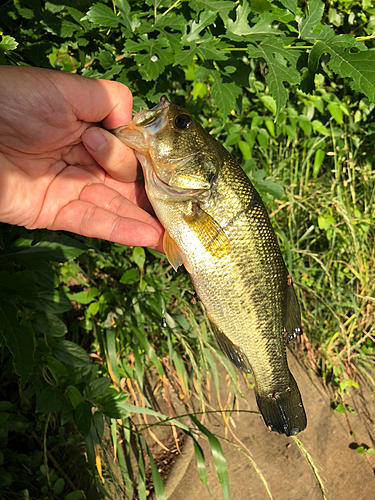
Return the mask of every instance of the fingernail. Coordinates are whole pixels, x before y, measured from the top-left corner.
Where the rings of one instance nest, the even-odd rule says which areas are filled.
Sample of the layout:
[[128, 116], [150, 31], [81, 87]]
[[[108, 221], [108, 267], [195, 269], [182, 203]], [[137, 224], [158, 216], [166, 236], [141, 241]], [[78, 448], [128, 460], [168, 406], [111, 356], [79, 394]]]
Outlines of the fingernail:
[[83, 133], [82, 138], [82, 139], [84, 143], [87, 147], [95, 152], [99, 152], [105, 145], [106, 144], [106, 140], [105, 139], [99, 130], [95, 128], [90, 128]]

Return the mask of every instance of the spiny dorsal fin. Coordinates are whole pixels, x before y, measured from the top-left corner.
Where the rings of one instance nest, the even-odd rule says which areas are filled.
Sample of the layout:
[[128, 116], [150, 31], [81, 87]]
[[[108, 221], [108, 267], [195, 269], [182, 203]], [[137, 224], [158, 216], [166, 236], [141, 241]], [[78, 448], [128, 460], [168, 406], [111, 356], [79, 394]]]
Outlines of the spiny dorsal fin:
[[227, 236], [219, 224], [210, 215], [200, 208], [198, 204], [195, 204], [193, 214], [184, 217], [190, 228], [197, 236], [199, 240], [207, 251], [208, 251], [215, 257], [220, 258], [229, 254], [231, 250], [231, 246]]
[[240, 370], [246, 373], [251, 373], [251, 366], [246, 355], [241, 348], [233, 343], [214, 323], [210, 321], [215, 337], [220, 348], [223, 352], [234, 365]]
[[175, 271], [177, 271], [178, 267], [183, 264], [183, 259], [179, 249], [176, 243], [171, 237], [167, 231], [165, 231], [163, 242], [163, 247], [167, 258], [170, 263]]
[[284, 317], [284, 326], [286, 333], [286, 339], [287, 343], [288, 343], [295, 339], [297, 335], [300, 335], [301, 331], [301, 318], [300, 311], [295, 291], [293, 287], [292, 281], [290, 275], [288, 275], [287, 280], [287, 292], [286, 307]]

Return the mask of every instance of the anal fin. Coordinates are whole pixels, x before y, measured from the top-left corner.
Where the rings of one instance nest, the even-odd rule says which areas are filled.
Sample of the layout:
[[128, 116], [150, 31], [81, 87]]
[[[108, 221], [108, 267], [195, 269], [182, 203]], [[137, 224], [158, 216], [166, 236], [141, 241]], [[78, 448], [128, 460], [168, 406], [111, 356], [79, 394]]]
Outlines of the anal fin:
[[240, 370], [246, 373], [251, 373], [251, 366], [246, 355], [241, 348], [233, 343], [214, 323], [210, 321], [216, 339], [219, 346], [222, 351], [235, 366]]

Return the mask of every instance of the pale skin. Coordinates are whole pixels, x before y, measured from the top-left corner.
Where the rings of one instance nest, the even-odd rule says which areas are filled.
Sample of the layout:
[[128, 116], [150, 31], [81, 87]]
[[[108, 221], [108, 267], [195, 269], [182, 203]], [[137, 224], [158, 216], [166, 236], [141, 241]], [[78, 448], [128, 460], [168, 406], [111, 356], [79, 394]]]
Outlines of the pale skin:
[[70, 231], [81, 235], [109, 240], [121, 244], [135, 246], [147, 246], [162, 251], [163, 228], [154, 216], [142, 183], [138, 182], [140, 171], [134, 152], [108, 131], [130, 122], [132, 114], [132, 97], [128, 88], [121, 83], [105, 80], [95, 80], [57, 71], [22, 67], [0, 66], [0, 222], [22, 226], [30, 229], [39, 228]]

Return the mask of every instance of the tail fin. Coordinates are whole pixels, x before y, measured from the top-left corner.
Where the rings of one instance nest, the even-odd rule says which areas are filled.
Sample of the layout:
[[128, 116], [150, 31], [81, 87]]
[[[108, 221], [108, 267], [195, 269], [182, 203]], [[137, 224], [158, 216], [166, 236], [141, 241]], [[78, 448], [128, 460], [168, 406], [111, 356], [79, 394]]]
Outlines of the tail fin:
[[289, 436], [295, 435], [306, 428], [307, 420], [299, 390], [295, 380], [290, 373], [290, 380], [288, 389], [282, 392], [275, 392], [270, 396], [260, 396], [256, 391], [256, 398], [259, 409], [263, 417], [265, 423], [268, 428], [281, 434], [283, 433]]

